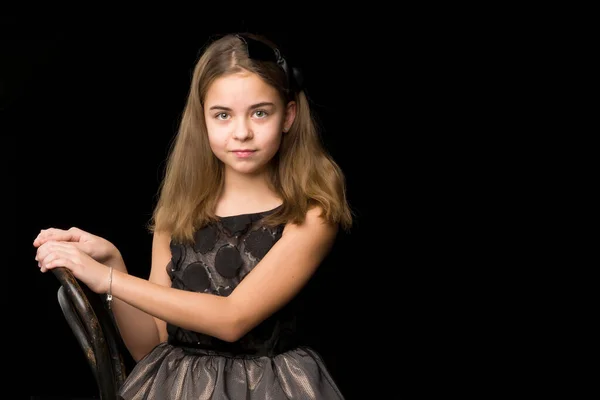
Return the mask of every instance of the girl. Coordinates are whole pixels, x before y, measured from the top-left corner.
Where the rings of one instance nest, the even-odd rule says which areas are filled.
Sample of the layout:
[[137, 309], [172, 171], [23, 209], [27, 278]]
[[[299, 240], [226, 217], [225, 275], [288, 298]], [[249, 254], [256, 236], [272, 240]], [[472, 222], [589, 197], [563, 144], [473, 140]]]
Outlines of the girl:
[[339, 228], [349, 229], [352, 217], [346, 198], [344, 177], [339, 167], [322, 148], [298, 71], [291, 67], [272, 43], [256, 35], [226, 35], [208, 46], [195, 66], [189, 96], [169, 159], [150, 227], [153, 233], [151, 273], [148, 280], [129, 275], [119, 250], [109, 241], [76, 228], [43, 230], [35, 240], [36, 259], [42, 272], [65, 266], [95, 293], [105, 293], [123, 339], [136, 364], [118, 394], [124, 399], [343, 399], [318, 353], [297, 340], [294, 322], [294, 306], [299, 294], [330, 250]]

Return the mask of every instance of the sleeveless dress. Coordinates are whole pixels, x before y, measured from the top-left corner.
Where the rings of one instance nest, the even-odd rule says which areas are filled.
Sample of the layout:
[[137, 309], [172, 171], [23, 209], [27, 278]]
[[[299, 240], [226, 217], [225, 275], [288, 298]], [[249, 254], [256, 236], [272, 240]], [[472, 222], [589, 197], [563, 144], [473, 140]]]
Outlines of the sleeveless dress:
[[[135, 365], [118, 393], [121, 399], [152, 399], [159, 400], [192, 399], [196, 400], [215, 399], [231, 400], [246, 399], [276, 400], [281, 399], [344, 399], [320, 355], [297, 338], [295, 309], [299, 308], [298, 297], [236, 342], [231, 343], [203, 334], [187, 330], [167, 324], [168, 340], [158, 345]], [[196, 231], [194, 246], [171, 243], [172, 259], [166, 267], [174, 288], [223, 296], [228, 296], [279, 239], [283, 231], [283, 225], [274, 228], [260, 225], [260, 220], [271, 210], [262, 213], [246, 214], [219, 218], [218, 222]]]

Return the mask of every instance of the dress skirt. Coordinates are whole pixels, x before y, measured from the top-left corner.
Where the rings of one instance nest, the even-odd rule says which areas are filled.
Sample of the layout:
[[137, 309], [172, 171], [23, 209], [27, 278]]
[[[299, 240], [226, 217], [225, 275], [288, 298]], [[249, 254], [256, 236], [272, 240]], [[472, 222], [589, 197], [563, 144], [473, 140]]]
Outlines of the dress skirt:
[[165, 342], [157, 346], [136, 364], [119, 391], [119, 399], [130, 400], [193, 400], [207, 400], [211, 399], [228, 400], [256, 399], [265, 400], [294, 399], [344, 399], [319, 354], [307, 347], [300, 347], [274, 356], [230, 355], [209, 350], [184, 348]]

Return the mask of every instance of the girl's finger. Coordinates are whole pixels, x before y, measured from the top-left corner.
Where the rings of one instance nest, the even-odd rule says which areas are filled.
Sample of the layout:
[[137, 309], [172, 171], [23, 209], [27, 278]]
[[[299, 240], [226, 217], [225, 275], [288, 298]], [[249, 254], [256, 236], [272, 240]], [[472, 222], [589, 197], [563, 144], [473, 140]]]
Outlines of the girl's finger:
[[46, 238], [53, 235], [54, 234], [59, 230], [55, 228], [49, 228], [47, 229], [41, 230], [37, 237], [38, 238]]
[[41, 260], [40, 261], [42, 265], [42, 267], [46, 267], [47, 269], [48, 264], [59, 259], [67, 259], [69, 258], [69, 254], [64, 251], [60, 250], [56, 250], [58, 251], [53, 251], [48, 254]]
[[53, 242], [48, 242], [38, 248], [36, 252], [36, 257], [34, 258], [38, 261], [41, 261], [47, 257], [52, 251], [56, 249]]
[[52, 228], [45, 230], [42, 230], [33, 242], [34, 246], [39, 246], [51, 240], [58, 241], [67, 241], [78, 240], [79, 236], [76, 231], [66, 231], [61, 229]]
[[52, 250], [51, 245], [53, 244], [49, 243], [51, 244], [45, 244], [41, 246], [37, 249], [36, 254], [35, 260], [38, 261], [42, 261]]
[[76, 247], [74, 243], [70, 242], [60, 241], [54, 241], [54, 238], [52, 242], [52, 243], [49, 244], [49, 248], [53, 250], [59, 250], [67, 251], [73, 253], [76, 251], [75, 247]]
[[48, 263], [44, 266], [41, 268], [42, 272], [45, 272], [54, 268], [61, 267], [65, 267], [71, 269], [72, 264], [69, 259], [61, 258], [59, 257]]
[[66, 231], [62, 229], [51, 228], [40, 232], [33, 242], [33, 246], [39, 246], [51, 240], [63, 242], [77, 242], [81, 237], [81, 232], [78, 228], [73, 228]]
[[55, 251], [63, 251], [73, 255], [77, 254], [77, 249], [75, 243], [65, 242], [60, 242], [50, 241], [52, 242], [47, 242], [43, 245], [38, 248], [37, 255], [36, 259], [43, 259], [48, 254]]

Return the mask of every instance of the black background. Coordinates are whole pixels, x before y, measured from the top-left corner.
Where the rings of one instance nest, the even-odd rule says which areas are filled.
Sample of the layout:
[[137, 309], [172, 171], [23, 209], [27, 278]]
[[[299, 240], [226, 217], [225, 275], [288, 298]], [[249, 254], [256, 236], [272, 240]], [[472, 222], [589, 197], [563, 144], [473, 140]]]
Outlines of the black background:
[[[22, 24], [3, 14], [0, 68], [2, 154], [6, 172], [5, 219], [9, 224], [5, 241], [4, 342], [7, 349], [6, 366], [19, 382], [8, 386], [27, 396], [92, 396], [96, 388], [86, 360], [62, 316], [56, 297], [59, 282], [50, 274], [39, 274], [31, 242], [42, 228], [78, 226], [109, 239], [119, 247], [132, 274], [148, 276], [151, 238], [144, 227], [150, 217], [169, 144], [175, 133], [188, 90], [193, 64], [210, 35], [242, 30], [266, 34], [278, 42], [291, 61], [305, 70], [308, 94], [322, 122], [324, 143], [347, 174], [349, 200], [357, 218], [352, 233], [343, 236], [311, 288], [315, 301], [314, 341], [347, 399], [417, 398], [443, 394], [513, 393], [514, 385], [532, 381], [534, 390], [553, 388], [563, 380], [538, 382], [531, 348], [521, 352], [532, 311], [520, 302], [523, 271], [529, 268], [513, 249], [530, 246], [533, 228], [521, 225], [536, 206], [523, 207], [534, 175], [524, 174], [521, 166], [523, 143], [531, 129], [513, 118], [531, 107], [530, 79], [539, 71], [529, 65], [530, 44], [517, 35], [503, 13], [454, 8], [410, 5], [399, 12], [369, 4], [351, 15], [333, 14], [301, 5], [312, 16], [297, 20], [273, 18], [287, 29], [269, 31], [261, 21], [235, 20], [219, 5], [202, 14], [189, 10], [156, 18], [87, 14], [65, 23], [49, 16]], [[214, 29], [199, 29], [207, 19], [234, 21]], [[524, 322], [515, 325], [514, 316], [525, 310]]]
[[[380, 363], [392, 354], [406, 354], [408, 347], [388, 348], [382, 357], [381, 341], [399, 340], [403, 329], [392, 326], [408, 315], [387, 310], [386, 297], [394, 296], [392, 277], [398, 265], [388, 255], [403, 245], [399, 235], [389, 239], [387, 251], [379, 251], [377, 220], [390, 219], [392, 231], [398, 230], [407, 216], [386, 214], [387, 205], [399, 206], [402, 197], [387, 195], [406, 185], [394, 170], [382, 169], [382, 164], [399, 164], [400, 152], [393, 148], [400, 108], [393, 82], [380, 79], [381, 65], [372, 55], [376, 48], [363, 33], [349, 34], [343, 39], [332, 33], [314, 31], [297, 33], [263, 31], [244, 23], [224, 29], [207, 31], [168, 32], [164, 30], [82, 27], [76, 30], [50, 29], [44, 34], [4, 42], [2, 121], [14, 144], [6, 159], [17, 161], [8, 170], [15, 186], [15, 210], [12, 214], [18, 234], [13, 254], [18, 254], [18, 278], [10, 281], [11, 290], [28, 291], [13, 308], [12, 320], [24, 345], [17, 363], [27, 373], [26, 395], [93, 396], [97, 388], [82, 352], [61, 313], [56, 296], [58, 282], [52, 274], [39, 273], [31, 243], [41, 228], [76, 226], [111, 240], [121, 251], [131, 274], [145, 277], [149, 274], [151, 237], [145, 228], [152, 212], [169, 145], [175, 133], [189, 88], [193, 65], [210, 36], [242, 29], [266, 35], [278, 43], [292, 64], [302, 67], [306, 77], [307, 92], [320, 121], [326, 146], [346, 173], [349, 200], [357, 218], [350, 234], [341, 234], [337, 245], [310, 288], [315, 294], [314, 342], [346, 397], [359, 398], [357, 390], [373, 390], [373, 377], [385, 374]], [[375, 390], [385, 390], [378, 383]]]

